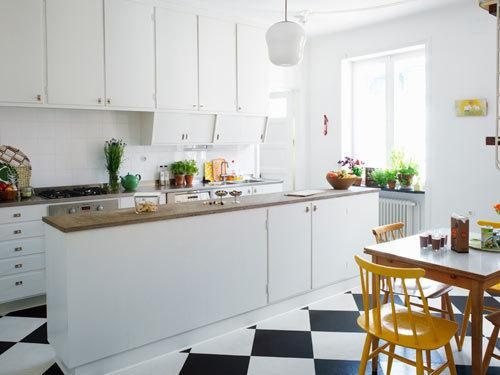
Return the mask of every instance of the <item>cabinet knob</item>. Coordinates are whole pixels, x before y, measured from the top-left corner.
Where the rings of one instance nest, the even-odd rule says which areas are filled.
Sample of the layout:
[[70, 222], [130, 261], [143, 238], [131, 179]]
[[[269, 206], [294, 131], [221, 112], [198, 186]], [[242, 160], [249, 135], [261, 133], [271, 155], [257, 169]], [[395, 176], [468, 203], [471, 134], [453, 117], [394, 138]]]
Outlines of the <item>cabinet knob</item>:
[[317, 205], [313, 205], [313, 211], [317, 211]]
[[184, 140], [185, 136], [183, 133], [181, 136], [181, 140]]
[[242, 110], [242, 107], [240, 106], [238, 106], [238, 110]]
[[20, 246], [16, 247], [14, 249], [15, 252], [19, 252], [23, 250], [24, 249]]
[[23, 285], [23, 281], [16, 281], [15, 284], [15, 286], [22, 286]]
[[306, 214], [307, 213], [310, 211], [310, 207], [308, 205], [305, 210]]
[[216, 136], [217, 141], [218, 140], [219, 140], [220, 137], [218, 133]]
[[194, 109], [195, 108], [197, 107], [197, 104], [194, 104], [192, 105]]
[[187, 141], [188, 137], [188, 134], [186, 133], [185, 138]]
[[102, 98], [98, 98], [97, 100], [98, 104], [101, 104], [102, 102]]
[[21, 263], [17, 264], [16, 263], [14, 267], [17, 269], [22, 268], [23, 264]]
[[22, 232], [19, 228], [18, 230], [14, 230], [13, 233], [14, 234], [21, 234]]
[[199, 105], [201, 109], [202, 108], [205, 106], [202, 104]]
[[106, 102], [108, 103], [106, 104], [111, 104], [112, 100], [112, 98], [107, 98]]
[[39, 102], [43, 101], [42, 100], [42, 96], [43, 95], [39, 94], [36, 96], [36, 100]]
[[21, 217], [21, 213], [14, 213], [13, 216], [15, 218], [20, 218]]

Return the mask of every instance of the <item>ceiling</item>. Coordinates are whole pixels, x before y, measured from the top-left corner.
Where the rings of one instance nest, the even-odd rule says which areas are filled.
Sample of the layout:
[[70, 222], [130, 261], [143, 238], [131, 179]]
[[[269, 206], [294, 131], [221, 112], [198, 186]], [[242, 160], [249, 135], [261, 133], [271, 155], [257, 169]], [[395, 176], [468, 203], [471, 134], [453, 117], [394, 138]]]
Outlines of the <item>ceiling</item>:
[[[313, 35], [328, 33], [359, 27], [442, 7], [452, 6], [458, 3], [474, 3], [478, 0], [288, 0], [289, 20], [301, 21], [301, 15], [307, 13], [305, 27], [308, 34]], [[181, 7], [185, 7], [226, 16], [246, 19], [266, 26], [283, 18], [284, 0], [164, 0], [164, 2]]]

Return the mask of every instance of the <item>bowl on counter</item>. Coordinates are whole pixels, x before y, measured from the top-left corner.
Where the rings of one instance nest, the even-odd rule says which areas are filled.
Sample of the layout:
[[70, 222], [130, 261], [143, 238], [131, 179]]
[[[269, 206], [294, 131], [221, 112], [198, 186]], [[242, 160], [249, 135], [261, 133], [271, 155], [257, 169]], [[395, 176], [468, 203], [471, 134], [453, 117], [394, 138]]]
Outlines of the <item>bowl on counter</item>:
[[339, 177], [328, 173], [326, 177], [326, 178], [328, 182], [334, 189], [339, 190], [346, 190], [350, 188], [358, 179], [358, 177], [356, 176], [350, 177]]
[[13, 201], [17, 199], [17, 190], [2, 190], [4, 191], [0, 191], [0, 200], [5, 201]]

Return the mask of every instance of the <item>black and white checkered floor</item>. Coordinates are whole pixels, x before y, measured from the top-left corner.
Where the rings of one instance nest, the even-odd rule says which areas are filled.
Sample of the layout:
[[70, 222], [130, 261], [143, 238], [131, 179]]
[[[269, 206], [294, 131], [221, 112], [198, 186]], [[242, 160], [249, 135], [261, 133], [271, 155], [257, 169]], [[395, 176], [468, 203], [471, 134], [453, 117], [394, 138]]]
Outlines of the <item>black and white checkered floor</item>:
[[[356, 375], [365, 335], [355, 322], [362, 308], [361, 296], [358, 290], [353, 291], [331, 297], [308, 306], [261, 322], [255, 326], [239, 330], [196, 345], [179, 353], [171, 353], [134, 367], [115, 372], [114, 375], [172, 375], [176, 374], [191, 375], [279, 375], [307, 375], [311, 374], [326, 375]], [[63, 374], [54, 361], [54, 353], [47, 341], [45, 305], [8, 314], [0, 318], [0, 375], [45, 375]], [[470, 337], [466, 337], [463, 352], [454, 351], [458, 374], [472, 374], [470, 366]], [[461, 321], [466, 299], [466, 291], [456, 289], [451, 293], [457, 321]], [[415, 374], [414, 368], [395, 362], [393, 368], [393, 375]], [[444, 363], [444, 351], [435, 351], [432, 357], [433, 364]], [[485, 304], [500, 307], [500, 297], [485, 296]], [[500, 374], [500, 361], [493, 360], [488, 374]], [[485, 319], [484, 330], [484, 346], [493, 328]], [[382, 355], [378, 374], [383, 374], [386, 366]], [[410, 358], [414, 354], [408, 350], [404, 355]], [[496, 347], [500, 349], [500, 339]]]

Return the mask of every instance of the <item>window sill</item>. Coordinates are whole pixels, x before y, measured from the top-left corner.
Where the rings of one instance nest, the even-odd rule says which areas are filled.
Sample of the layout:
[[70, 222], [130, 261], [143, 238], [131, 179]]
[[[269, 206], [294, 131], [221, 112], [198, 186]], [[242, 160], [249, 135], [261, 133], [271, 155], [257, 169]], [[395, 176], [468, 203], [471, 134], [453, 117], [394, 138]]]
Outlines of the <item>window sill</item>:
[[381, 191], [388, 192], [400, 193], [413, 194], [425, 194], [425, 190], [420, 190], [416, 191], [412, 189], [411, 190], [405, 189], [394, 189], [384, 188], [380, 188]]

